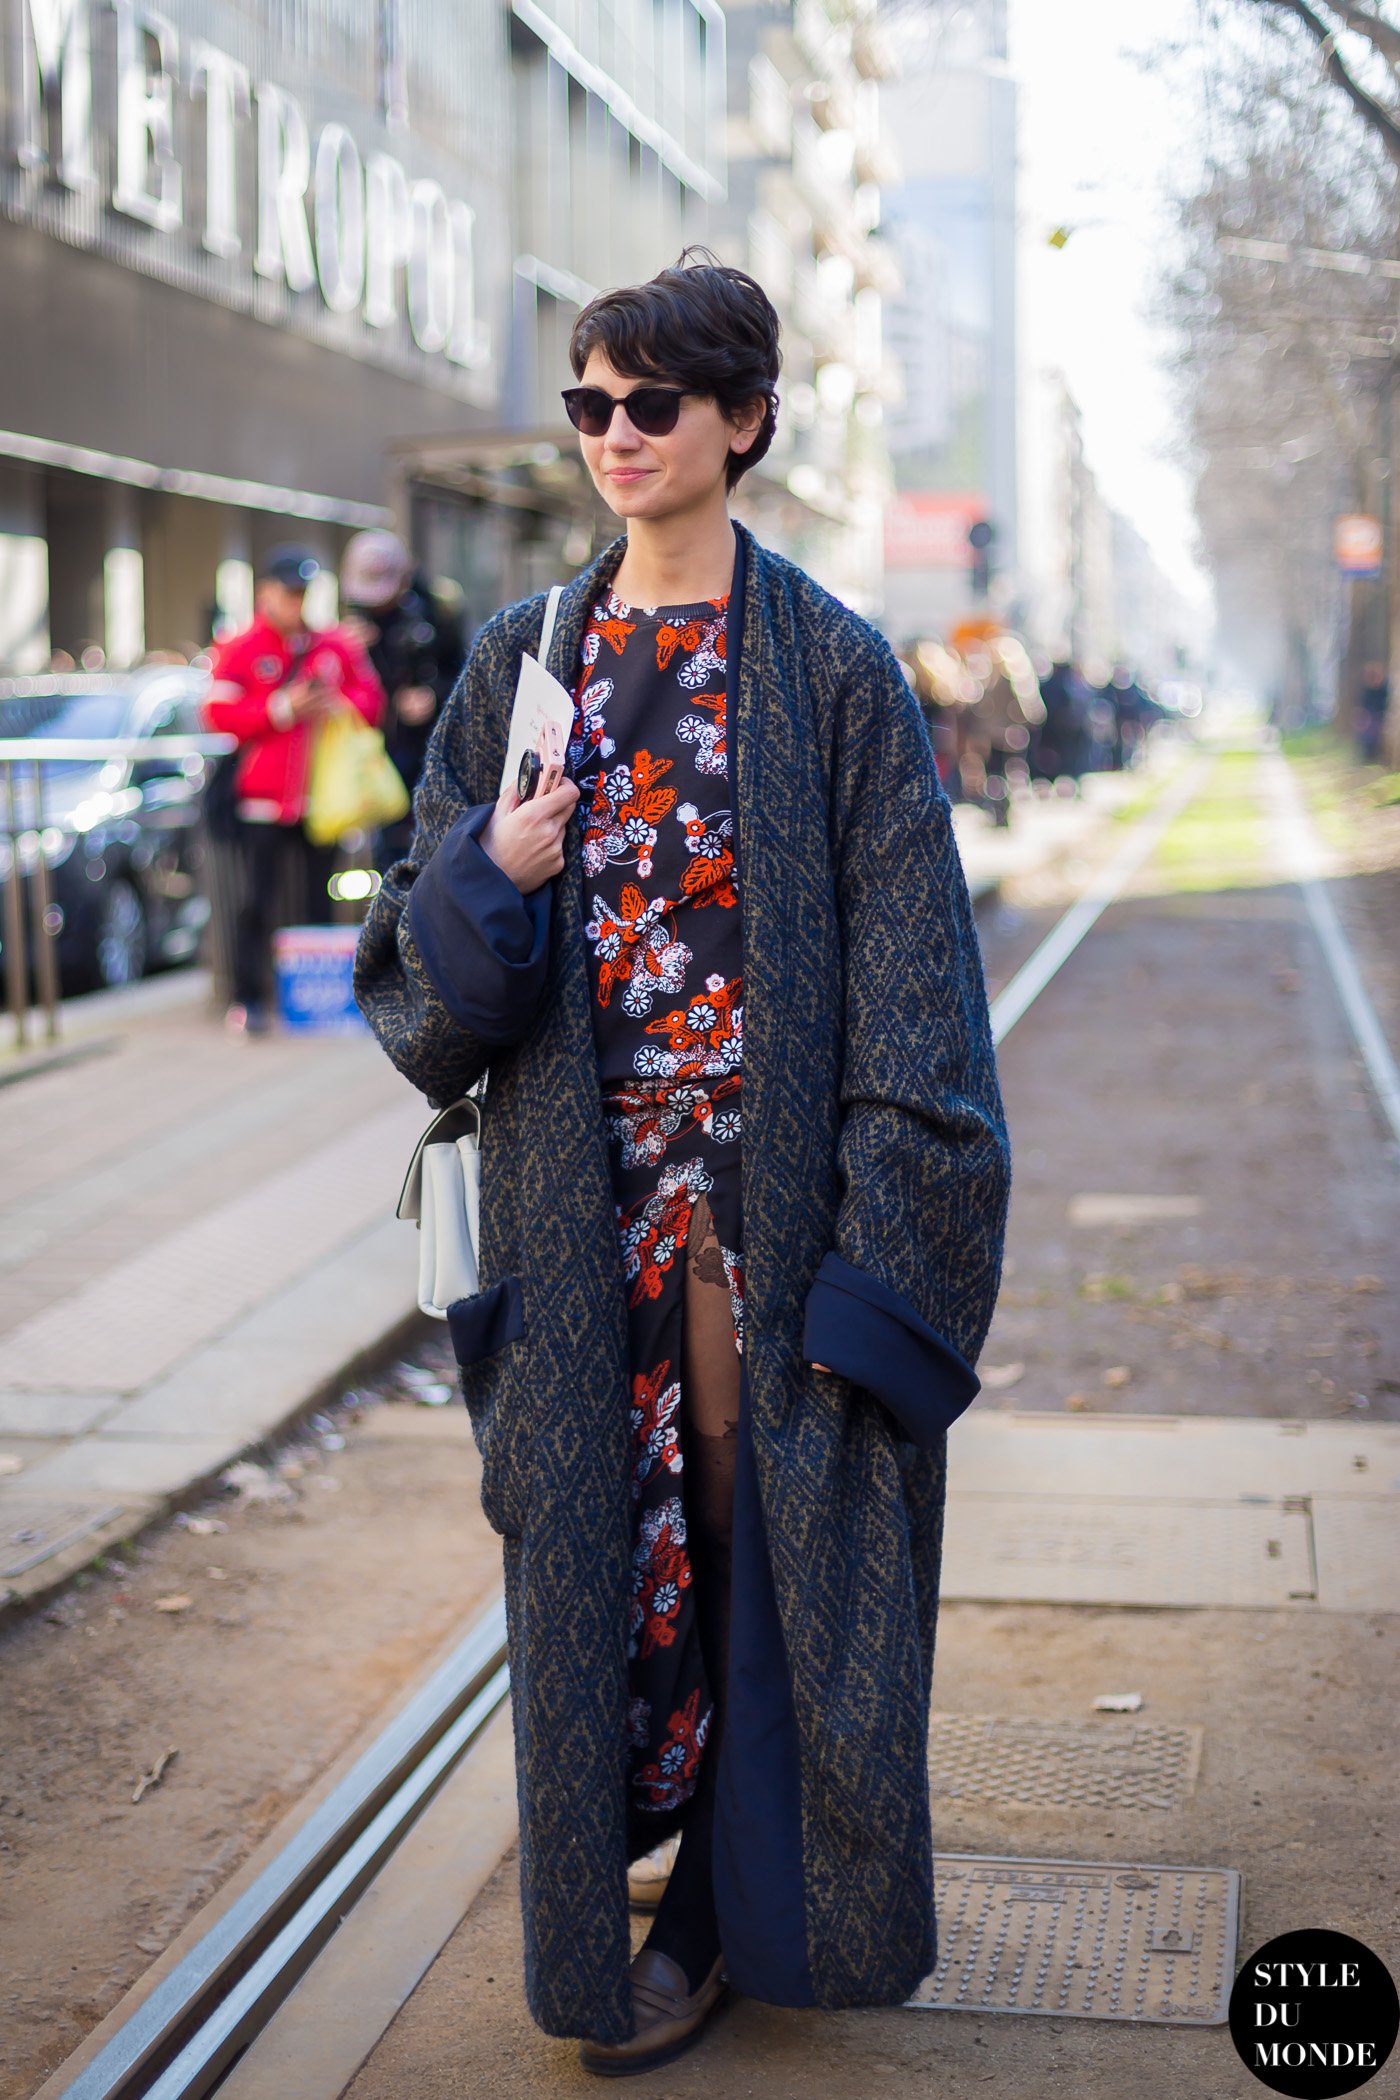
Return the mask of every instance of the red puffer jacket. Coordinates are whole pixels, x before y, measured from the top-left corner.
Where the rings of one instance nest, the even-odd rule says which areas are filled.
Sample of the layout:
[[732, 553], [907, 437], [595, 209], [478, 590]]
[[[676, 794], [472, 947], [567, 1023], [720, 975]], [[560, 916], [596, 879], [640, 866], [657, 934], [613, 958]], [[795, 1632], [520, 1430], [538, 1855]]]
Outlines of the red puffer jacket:
[[237, 737], [240, 747], [235, 786], [241, 816], [289, 825], [301, 821], [306, 809], [313, 735], [312, 726], [303, 722], [280, 728], [268, 706], [273, 694], [295, 677], [312, 676], [338, 691], [373, 726], [380, 725], [385, 703], [381, 685], [364, 650], [341, 630], [304, 631], [289, 638], [260, 616], [246, 631], [216, 643], [212, 659], [213, 689], [203, 708], [210, 729]]

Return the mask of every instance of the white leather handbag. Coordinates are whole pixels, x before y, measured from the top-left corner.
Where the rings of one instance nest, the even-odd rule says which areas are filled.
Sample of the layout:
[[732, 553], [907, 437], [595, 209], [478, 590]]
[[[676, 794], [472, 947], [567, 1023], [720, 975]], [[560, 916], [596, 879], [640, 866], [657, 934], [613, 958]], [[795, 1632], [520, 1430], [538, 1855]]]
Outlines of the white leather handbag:
[[[439, 1113], [430, 1123], [413, 1154], [396, 1210], [398, 1219], [415, 1222], [419, 1231], [418, 1301], [422, 1313], [445, 1320], [449, 1307], [480, 1292], [478, 1260], [481, 1162], [481, 1106], [479, 1093], [470, 1092]], [[531, 689], [526, 667], [540, 672], [549, 647], [563, 588], [555, 585], [549, 593], [537, 659], [523, 656], [516, 700], [516, 715], [523, 724], [538, 701]], [[511, 742], [517, 741], [517, 721], [512, 719]], [[572, 698], [559, 686], [569, 708], [572, 721]], [[508, 753], [505, 777], [513, 777]]]
[[427, 1128], [414, 1153], [397, 1207], [397, 1218], [417, 1223], [419, 1234], [418, 1300], [421, 1312], [445, 1320], [449, 1305], [478, 1294], [479, 1282], [477, 1251], [479, 1230], [481, 1106], [478, 1097], [469, 1093], [440, 1113]]

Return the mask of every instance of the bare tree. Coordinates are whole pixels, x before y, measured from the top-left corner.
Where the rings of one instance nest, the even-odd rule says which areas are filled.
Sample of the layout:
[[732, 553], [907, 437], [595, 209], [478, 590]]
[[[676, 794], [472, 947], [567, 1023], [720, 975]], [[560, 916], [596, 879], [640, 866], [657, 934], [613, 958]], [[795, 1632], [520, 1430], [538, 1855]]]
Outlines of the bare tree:
[[[1379, 140], [1396, 166], [1400, 169], [1400, 98], [1396, 94], [1396, 75], [1400, 73], [1400, 30], [1374, 11], [1338, 0], [1320, 0], [1317, 6], [1306, 0], [1246, 0], [1246, 5], [1268, 9], [1296, 20], [1319, 49], [1324, 71]], [[1363, 82], [1362, 68], [1377, 61], [1389, 79], [1388, 93], [1378, 93]], [[1343, 43], [1354, 45], [1359, 56], [1354, 60], [1344, 53]]]
[[[1400, 26], [1376, 5], [1362, 6], [1351, 0], [1241, 0], [1248, 11], [1292, 28], [1296, 37], [1316, 51], [1323, 77], [1342, 94], [1352, 118], [1361, 121], [1367, 141], [1383, 152], [1392, 177], [1400, 173]], [[1400, 767], [1400, 568], [1396, 543], [1400, 538], [1400, 415], [1393, 398], [1400, 376], [1393, 354], [1382, 377], [1389, 462], [1391, 531], [1387, 557], [1390, 620], [1390, 687], [1396, 697], [1389, 711], [1386, 753], [1391, 763]], [[1400, 256], [1400, 218], [1392, 183], [1384, 222], [1378, 229], [1382, 254]]]
[[[1365, 260], [1395, 254], [1397, 167], [1377, 134], [1359, 134], [1354, 116], [1318, 65], [1314, 41], [1281, 0], [1217, 0], [1208, 62], [1209, 148], [1203, 180], [1180, 203], [1182, 252], [1167, 284], [1165, 306], [1178, 334], [1181, 396], [1196, 465], [1197, 511], [1206, 552], [1216, 575], [1223, 641], [1295, 717], [1335, 685], [1345, 706], [1353, 696], [1362, 656], [1380, 648], [1383, 606], [1374, 587], [1341, 585], [1332, 563], [1332, 522], [1338, 511], [1384, 507], [1389, 389], [1396, 354], [1395, 287]], [[1369, 76], [1357, 85], [1375, 100], [1382, 84]]]

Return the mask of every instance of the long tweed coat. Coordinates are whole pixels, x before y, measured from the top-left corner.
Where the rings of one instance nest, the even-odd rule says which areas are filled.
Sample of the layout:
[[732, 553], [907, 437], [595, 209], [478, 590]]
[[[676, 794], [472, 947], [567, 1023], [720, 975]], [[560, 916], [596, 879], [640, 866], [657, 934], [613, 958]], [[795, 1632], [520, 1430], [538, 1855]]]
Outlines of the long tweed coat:
[[[901, 2003], [936, 1962], [926, 1746], [945, 1486], [942, 1429], [967, 1402], [998, 1284], [1010, 1170], [976, 937], [927, 730], [887, 645], [869, 625], [740, 528], [731, 610], [729, 745], [744, 920], [743, 1211], [746, 1333], [736, 1515], [733, 1651], [717, 1815], [716, 1886], [729, 1975], [737, 1988], [773, 2002], [833, 2008]], [[435, 1105], [449, 1102], [487, 1070], [480, 1253], [483, 1295], [453, 1327], [483, 1467], [482, 1506], [503, 1539], [519, 1796], [527, 2001], [545, 2031], [615, 2042], [631, 2033], [625, 1784], [629, 1374], [624, 1289], [591, 1024], [577, 812], [554, 891], [545, 989], [519, 1041], [493, 1045], [452, 1016], [409, 924], [412, 885], [466, 810], [495, 800], [521, 651], [538, 648], [544, 600], [512, 605], [485, 626], [433, 739], [415, 803], [415, 846], [385, 880], [362, 936], [357, 979], [360, 1002], [390, 1057]], [[548, 667], [572, 687], [587, 613], [626, 551], [619, 538], [565, 591]], [[899, 1433], [897, 1382], [923, 1378], [921, 1443]], [[819, 1267], [876, 1302], [843, 1324]], [[849, 1356], [864, 1336], [869, 1371]]]

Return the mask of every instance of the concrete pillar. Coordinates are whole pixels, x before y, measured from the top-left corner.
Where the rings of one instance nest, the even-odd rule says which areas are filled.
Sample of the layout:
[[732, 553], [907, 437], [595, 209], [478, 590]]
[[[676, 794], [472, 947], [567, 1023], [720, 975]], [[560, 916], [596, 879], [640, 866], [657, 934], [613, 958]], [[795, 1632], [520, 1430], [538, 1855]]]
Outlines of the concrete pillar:
[[251, 549], [250, 513], [230, 506], [224, 513], [222, 552], [216, 568], [215, 595], [221, 622], [221, 632], [236, 633], [246, 628], [253, 618], [254, 576]]
[[127, 669], [140, 661], [146, 649], [145, 581], [137, 490], [123, 484], [109, 483], [105, 490], [106, 548], [103, 561], [104, 641], [108, 666], [114, 669]]
[[45, 533], [42, 469], [24, 463], [0, 461], [0, 673], [31, 673], [47, 669], [50, 657], [48, 548]]

